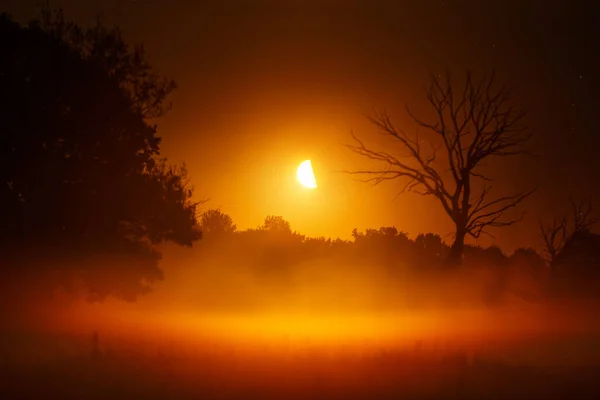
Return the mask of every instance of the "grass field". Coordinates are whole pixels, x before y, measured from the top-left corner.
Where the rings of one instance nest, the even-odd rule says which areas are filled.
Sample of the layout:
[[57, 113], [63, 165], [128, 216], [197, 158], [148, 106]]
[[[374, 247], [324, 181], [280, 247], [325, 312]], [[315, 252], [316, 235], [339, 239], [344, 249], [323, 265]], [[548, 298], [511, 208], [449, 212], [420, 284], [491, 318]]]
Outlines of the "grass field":
[[[212, 337], [154, 336], [136, 337], [117, 332], [109, 333], [88, 332], [38, 333], [13, 332], [3, 334], [0, 373], [0, 399], [326, 399], [563, 399], [600, 398], [600, 367], [591, 362], [567, 363], [570, 345], [577, 345], [580, 352], [593, 351], [600, 343], [593, 338], [531, 338], [528, 342], [492, 341], [470, 342], [416, 341], [384, 347], [379, 344], [359, 343], [335, 346], [306, 340], [262, 341], [241, 344]], [[531, 351], [535, 344], [543, 354], [549, 349], [562, 350], [567, 357], [554, 364], [531, 355], [527, 359], [518, 357], [519, 351]]]

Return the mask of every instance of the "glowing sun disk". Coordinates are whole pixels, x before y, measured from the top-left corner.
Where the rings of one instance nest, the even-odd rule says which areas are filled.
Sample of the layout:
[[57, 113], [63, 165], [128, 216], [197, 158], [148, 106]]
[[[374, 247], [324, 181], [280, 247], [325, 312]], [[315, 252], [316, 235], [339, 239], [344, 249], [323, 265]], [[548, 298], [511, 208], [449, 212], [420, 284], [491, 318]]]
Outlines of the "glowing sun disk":
[[313, 172], [312, 165], [310, 160], [305, 160], [298, 167], [296, 176], [300, 184], [307, 188], [313, 189], [317, 187], [316, 179]]

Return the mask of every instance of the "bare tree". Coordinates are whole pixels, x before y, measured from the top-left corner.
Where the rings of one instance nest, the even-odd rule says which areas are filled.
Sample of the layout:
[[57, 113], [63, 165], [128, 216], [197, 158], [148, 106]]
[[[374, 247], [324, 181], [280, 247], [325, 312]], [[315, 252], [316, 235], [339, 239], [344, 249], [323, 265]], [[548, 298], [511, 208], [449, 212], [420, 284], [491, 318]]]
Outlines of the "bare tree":
[[572, 215], [572, 222], [570, 227], [568, 218], [564, 217], [558, 219], [554, 219], [551, 224], [545, 225], [540, 220], [540, 231], [544, 244], [543, 243], [546, 260], [551, 265], [562, 250], [567, 242], [576, 234], [590, 230], [600, 219], [592, 216], [591, 199], [575, 202], [572, 198], [570, 200]]
[[[366, 176], [364, 181], [378, 184], [384, 181], [402, 179], [406, 181], [401, 193], [408, 191], [435, 196], [455, 224], [454, 240], [448, 258], [449, 264], [457, 264], [461, 262], [465, 238], [468, 234], [476, 239], [490, 227], [502, 227], [511, 225], [523, 218], [511, 219], [503, 217], [506, 211], [515, 207], [534, 192], [528, 191], [501, 197], [490, 197], [491, 179], [479, 170], [483, 161], [492, 157], [517, 155], [527, 152], [523, 146], [532, 136], [521, 124], [526, 112], [514, 108], [509, 103], [509, 90], [505, 87], [496, 88], [493, 72], [476, 81], [471, 72], [467, 71], [464, 86], [456, 91], [448, 72], [445, 77], [432, 75], [430, 84], [426, 92], [429, 104], [435, 113], [435, 123], [428, 123], [417, 117], [406, 107], [408, 113], [420, 128], [424, 128], [433, 133], [441, 143], [438, 147], [431, 141], [431, 151], [423, 150], [419, 131], [412, 137], [402, 130], [395, 127], [385, 112], [369, 117], [370, 122], [374, 124], [380, 134], [393, 139], [405, 153], [392, 154], [386, 151], [377, 151], [368, 147], [353, 132], [354, 144], [347, 146], [357, 154], [384, 164], [386, 168], [349, 171], [349, 173]], [[473, 183], [474, 177], [486, 181], [484, 188], [476, 193]], [[441, 149], [445, 154], [445, 160], [438, 159], [438, 153]]]

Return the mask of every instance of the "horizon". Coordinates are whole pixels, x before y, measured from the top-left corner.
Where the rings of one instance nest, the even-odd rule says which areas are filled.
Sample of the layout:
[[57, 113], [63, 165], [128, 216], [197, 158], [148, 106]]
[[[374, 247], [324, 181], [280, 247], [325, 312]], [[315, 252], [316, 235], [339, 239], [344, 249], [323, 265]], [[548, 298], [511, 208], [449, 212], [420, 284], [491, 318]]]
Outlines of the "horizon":
[[599, 8], [578, 1], [410, 0], [298, 2], [269, 0], [216, 2], [101, 0], [79, 1], [0, 0], [0, 399], [28, 398], [267, 399], [535, 399], [600, 398], [600, 213], [597, 112], [600, 108]]

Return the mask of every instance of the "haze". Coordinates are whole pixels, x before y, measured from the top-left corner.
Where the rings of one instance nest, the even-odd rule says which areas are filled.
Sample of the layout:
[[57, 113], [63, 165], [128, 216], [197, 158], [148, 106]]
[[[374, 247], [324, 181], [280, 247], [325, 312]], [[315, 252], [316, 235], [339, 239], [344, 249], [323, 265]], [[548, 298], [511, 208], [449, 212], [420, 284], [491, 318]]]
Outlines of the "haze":
[[571, 1], [253, 1], [215, 2], [95, 0], [51, 2], [2, 0], [0, 8], [0, 72], [0, 398], [154, 398], [159, 399], [400, 398], [600, 398], [600, 328], [598, 319], [600, 266], [597, 202], [599, 177], [597, 123], [600, 37], [597, 6]]

